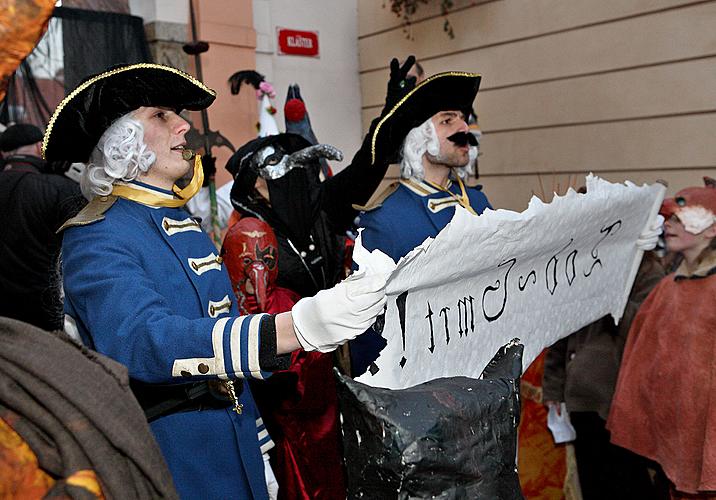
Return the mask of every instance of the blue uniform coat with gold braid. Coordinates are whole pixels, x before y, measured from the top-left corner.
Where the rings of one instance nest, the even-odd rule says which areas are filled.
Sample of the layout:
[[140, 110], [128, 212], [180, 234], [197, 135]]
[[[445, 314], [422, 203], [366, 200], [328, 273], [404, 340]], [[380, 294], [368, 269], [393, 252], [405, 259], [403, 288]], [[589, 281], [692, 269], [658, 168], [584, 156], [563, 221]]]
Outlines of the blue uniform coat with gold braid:
[[[401, 181], [391, 189], [376, 208], [370, 207], [360, 215], [359, 227], [363, 227], [362, 242], [365, 248], [372, 251], [377, 248], [397, 261], [423, 242], [428, 237], [435, 237], [451, 220], [455, 212], [456, 199], [447, 193], [438, 190], [426, 183], [410, 179]], [[487, 208], [492, 208], [487, 198], [479, 186], [465, 188], [470, 207], [479, 215]], [[458, 197], [462, 194], [458, 183], [450, 183], [447, 189]]]
[[[270, 320], [266, 315], [239, 316], [229, 279], [215, 248], [197, 222], [182, 208], [155, 208], [121, 198], [104, 197], [96, 202], [108, 202], [111, 206], [97, 222], [78, 219], [65, 231], [62, 251], [66, 313], [74, 319], [83, 340], [88, 346], [126, 365], [132, 378], [148, 383], [192, 382], [206, 379], [261, 378], [267, 375], [259, 367], [260, 322]], [[174, 413], [154, 420], [150, 425], [167, 461], [178, 491], [183, 498], [230, 498], [265, 499], [267, 495], [261, 454], [272, 445], [246, 385], [239, 399], [244, 409], [240, 415], [228, 408]]]
[[[378, 249], [397, 261], [423, 242], [429, 237], [435, 237], [451, 220], [455, 212], [456, 198], [425, 183], [410, 179], [401, 181], [388, 188], [373, 207], [368, 206], [360, 216], [360, 223], [363, 246], [370, 251]], [[349, 343], [350, 349], [352, 376], [358, 376], [365, 372], [386, 345], [385, 339], [374, 331], [370, 329]], [[465, 187], [470, 206], [478, 215], [488, 208], [492, 208], [480, 185], [473, 187]], [[457, 183], [451, 183], [448, 187], [449, 191], [459, 198], [462, 193]]]

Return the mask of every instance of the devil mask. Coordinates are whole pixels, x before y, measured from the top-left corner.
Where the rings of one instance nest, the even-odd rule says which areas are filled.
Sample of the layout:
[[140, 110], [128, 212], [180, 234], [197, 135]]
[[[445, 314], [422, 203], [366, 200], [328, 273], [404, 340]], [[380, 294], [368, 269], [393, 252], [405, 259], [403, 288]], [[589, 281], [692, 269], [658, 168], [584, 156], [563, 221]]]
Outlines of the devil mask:
[[258, 305], [258, 310], [263, 310], [278, 275], [278, 245], [275, 234], [268, 224], [255, 218], [245, 217], [229, 229], [225, 237], [222, 253], [233, 287], [238, 299], [242, 312], [254, 312], [254, 305]]

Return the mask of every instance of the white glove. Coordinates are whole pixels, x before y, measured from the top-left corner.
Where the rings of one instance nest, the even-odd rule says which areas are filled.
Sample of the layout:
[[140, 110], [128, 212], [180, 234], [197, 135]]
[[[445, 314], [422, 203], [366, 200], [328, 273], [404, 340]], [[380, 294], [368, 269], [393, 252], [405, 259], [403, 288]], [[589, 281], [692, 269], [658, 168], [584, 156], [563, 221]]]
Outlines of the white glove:
[[382, 313], [386, 303], [385, 288], [387, 279], [395, 267], [395, 263], [387, 256], [378, 250], [369, 253], [362, 247], [360, 235], [356, 240], [353, 258], [361, 267], [345, 280], [330, 289], [320, 291], [315, 296], [301, 299], [293, 306], [292, 313], [294, 329], [297, 339], [305, 351], [329, 352], [366, 331], [374, 322], [377, 316]]
[[565, 402], [553, 404], [548, 405], [547, 425], [553, 436], [556, 445], [557, 444], [574, 441], [576, 438], [576, 431], [571, 423]]
[[636, 242], [636, 245], [640, 250], [647, 251], [653, 250], [656, 246], [659, 237], [663, 231], [664, 217], [659, 214], [652, 223], [639, 237]]
[[264, 452], [263, 456], [265, 477], [268, 492], [270, 500], [277, 500], [278, 495], [279, 485], [276, 479], [270, 464], [268, 454]]

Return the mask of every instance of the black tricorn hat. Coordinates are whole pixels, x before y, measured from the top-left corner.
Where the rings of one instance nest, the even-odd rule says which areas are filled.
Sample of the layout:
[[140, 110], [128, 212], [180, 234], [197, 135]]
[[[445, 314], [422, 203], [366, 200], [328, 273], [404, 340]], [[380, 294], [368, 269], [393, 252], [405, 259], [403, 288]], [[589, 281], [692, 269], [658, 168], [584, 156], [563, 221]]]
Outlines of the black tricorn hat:
[[93, 149], [103, 134], [116, 119], [142, 106], [165, 107], [179, 111], [185, 109], [196, 111], [207, 108], [215, 99], [217, 93], [189, 74], [172, 67], [150, 63], [140, 63], [114, 67], [102, 73], [88, 77], [59, 104], [49, 122], [44, 137], [42, 149], [43, 158], [50, 161], [59, 160], [87, 162]]
[[375, 163], [376, 157], [390, 157], [402, 144], [409, 131], [418, 126], [440, 111], [446, 111], [455, 110], [462, 111], [467, 119], [472, 109], [472, 105], [478, 91], [482, 75], [466, 72], [451, 71], [436, 74], [421, 82], [398, 102], [378, 123], [373, 132], [371, 139], [371, 164]]
[[5, 152], [13, 151], [23, 146], [35, 144], [43, 139], [43, 133], [39, 128], [31, 124], [18, 123], [8, 126], [0, 136], [0, 151]]

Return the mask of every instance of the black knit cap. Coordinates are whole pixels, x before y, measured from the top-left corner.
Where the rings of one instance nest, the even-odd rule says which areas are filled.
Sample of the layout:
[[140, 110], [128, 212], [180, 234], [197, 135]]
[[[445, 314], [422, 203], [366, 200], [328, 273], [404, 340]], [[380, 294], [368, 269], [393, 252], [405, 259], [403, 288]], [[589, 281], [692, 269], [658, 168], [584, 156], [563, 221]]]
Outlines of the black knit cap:
[[93, 149], [109, 126], [120, 117], [142, 106], [166, 107], [178, 111], [185, 109], [196, 111], [207, 108], [215, 99], [217, 93], [190, 75], [172, 67], [149, 63], [140, 63], [131, 65], [113, 67], [102, 73], [88, 77], [59, 104], [49, 122], [45, 133], [42, 150], [43, 158], [49, 161], [62, 160], [80, 162], [87, 162]]
[[43, 133], [39, 128], [31, 124], [14, 124], [6, 128], [0, 136], [0, 151], [5, 152], [13, 151], [23, 146], [34, 144], [43, 140]]
[[375, 128], [371, 138], [371, 164], [374, 164], [377, 157], [388, 157], [399, 149], [410, 130], [420, 125], [440, 111], [458, 110], [468, 117], [479, 88], [481, 75], [474, 73], [452, 71], [437, 74], [430, 77], [420, 83], [404, 97], [380, 120]]

